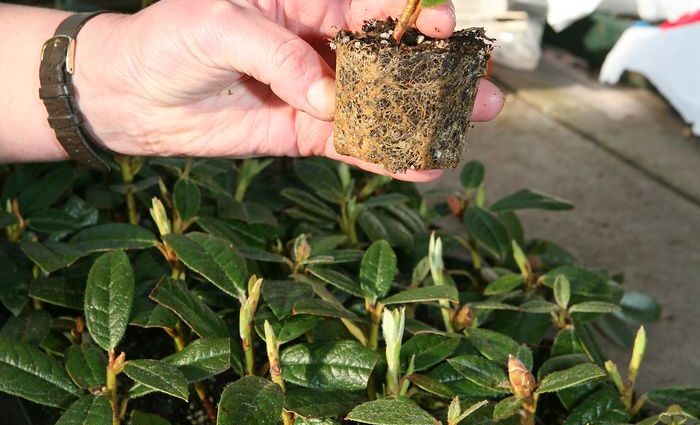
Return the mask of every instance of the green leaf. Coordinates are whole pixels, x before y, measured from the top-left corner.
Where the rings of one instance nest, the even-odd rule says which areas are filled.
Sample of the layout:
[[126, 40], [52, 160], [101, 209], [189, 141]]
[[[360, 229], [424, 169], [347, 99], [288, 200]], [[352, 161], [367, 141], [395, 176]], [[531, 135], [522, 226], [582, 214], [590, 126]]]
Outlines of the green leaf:
[[290, 315], [292, 311], [295, 302], [305, 298], [309, 298], [313, 296], [313, 289], [308, 285], [303, 283], [286, 280], [280, 281], [266, 280], [262, 287], [262, 294], [266, 304], [267, 304], [278, 319], [282, 319]]
[[349, 413], [345, 419], [367, 424], [382, 425], [438, 425], [439, 422], [413, 402], [407, 399], [387, 399], [376, 400], [364, 403], [358, 406]]
[[89, 252], [113, 251], [114, 250], [145, 249], [155, 246], [157, 240], [153, 233], [143, 228], [129, 224], [121, 223], [109, 223], [90, 227], [80, 231], [71, 239], [71, 243], [75, 244], [78, 249]]
[[548, 272], [541, 277], [544, 285], [553, 289], [555, 280], [559, 275], [563, 275], [570, 283], [571, 297], [571, 304], [576, 304], [586, 301], [600, 301], [618, 303], [622, 295], [622, 291], [619, 285], [608, 283], [604, 278], [597, 274], [574, 266], [562, 266]]
[[327, 344], [297, 344], [286, 349], [280, 354], [284, 380], [308, 388], [324, 391], [333, 390], [358, 391], [365, 389], [370, 375], [378, 360], [378, 354], [354, 341], [345, 340]]
[[76, 280], [68, 280], [63, 277], [41, 277], [30, 282], [29, 295], [34, 298], [47, 303], [77, 310], [82, 310], [84, 306], [85, 290], [85, 282], [81, 282]]
[[482, 386], [505, 393], [510, 392], [510, 387], [508, 383], [508, 377], [503, 369], [496, 363], [478, 356], [464, 355], [448, 359], [448, 363], [468, 380]]
[[569, 308], [569, 313], [602, 313], [607, 314], [617, 312], [621, 310], [620, 306], [615, 304], [597, 301], [591, 301], [587, 302], [584, 302], [573, 305]]
[[271, 210], [263, 205], [253, 202], [241, 202], [232, 199], [224, 198], [219, 200], [218, 209], [220, 218], [239, 220], [249, 224], [267, 224], [273, 226], [277, 226], [277, 219]]
[[14, 315], [18, 315], [23, 309], [28, 302], [27, 290], [28, 284], [31, 279], [31, 274], [28, 269], [24, 267], [20, 267], [0, 249], [0, 270], [3, 270], [0, 274], [0, 302]]
[[553, 287], [555, 299], [558, 305], [565, 309], [568, 307], [570, 301], [571, 295], [571, 287], [570, 283], [566, 277], [562, 274], [555, 277]]
[[94, 263], [89, 272], [86, 286], [84, 307], [86, 323], [91, 335], [97, 344], [105, 350], [111, 350], [118, 345], [124, 334], [129, 321], [134, 297], [135, 285], [134, 272], [128, 257], [123, 251], [115, 251], [101, 255]]
[[381, 220], [369, 209], [363, 209], [358, 216], [357, 222], [370, 241], [389, 240], [389, 235]]
[[44, 243], [34, 242], [27, 240], [23, 240], [20, 246], [21, 250], [36, 264], [40, 267], [47, 273], [51, 273], [55, 271], [69, 266], [79, 259], [88, 254], [77, 248], [72, 244], [48, 241]]
[[518, 288], [522, 286], [524, 281], [523, 276], [519, 274], [508, 274], [503, 276], [502, 276], [488, 284], [484, 291], [484, 295], [489, 296], [505, 294], [513, 291]]
[[447, 400], [451, 400], [455, 395], [454, 391], [446, 385], [426, 375], [415, 374], [407, 377], [414, 385], [427, 392]]
[[496, 390], [475, 383], [466, 379], [463, 375], [458, 372], [447, 362], [443, 362], [428, 373], [429, 377], [447, 386], [457, 395], [461, 398], [471, 399], [480, 398], [495, 398], [502, 395], [504, 391]]
[[372, 243], [365, 253], [362, 260], [360, 270], [360, 286], [363, 294], [374, 303], [379, 299], [383, 298], [388, 292], [390, 288], [397, 271], [397, 261], [395, 253], [389, 244], [386, 241], [380, 240]]
[[188, 290], [184, 282], [175, 280], [169, 278], [165, 278], [159, 282], [151, 294], [150, 298], [171, 310], [177, 315], [196, 333], [202, 337], [207, 338], [224, 338], [229, 336], [228, 328], [221, 318], [197, 297]]
[[197, 382], [224, 372], [231, 367], [231, 345], [232, 341], [228, 338], [206, 338], [193, 341], [182, 350], [164, 358], [163, 362], [171, 364], [177, 367], [183, 374], [188, 383]]
[[247, 271], [245, 261], [231, 242], [212, 235], [192, 231], [185, 236], [173, 234], [167, 235], [163, 238], [166, 243], [170, 245], [182, 262], [190, 268], [200, 274], [224, 292], [234, 297], [239, 298], [245, 294], [247, 283]]
[[47, 312], [43, 310], [25, 310], [20, 315], [11, 317], [5, 322], [0, 330], [0, 337], [9, 338], [24, 342], [31, 345], [39, 345], [49, 333], [51, 324], [51, 315]]
[[478, 207], [469, 207], [464, 217], [464, 221], [470, 234], [493, 255], [501, 259], [506, 257], [511, 247], [511, 241], [506, 228], [498, 219], [497, 217], [486, 210]]
[[588, 397], [573, 410], [564, 423], [564, 425], [610, 424], [627, 423], [631, 419], [624, 404], [622, 403], [618, 394], [608, 387], [606, 385]]
[[[542, 364], [538, 371], [538, 380], [541, 381], [543, 377], [557, 371], [562, 371], [570, 368], [574, 366], [591, 362], [585, 354], [567, 354], [550, 358]], [[590, 383], [560, 391], [555, 393], [567, 410], [571, 410], [583, 400], [587, 396], [593, 392], [596, 388], [600, 387], [601, 383], [593, 381]]]
[[262, 262], [283, 263], [287, 261], [285, 257], [281, 255], [274, 253], [269, 252], [262, 249], [257, 248], [248, 246], [240, 246], [239, 250], [242, 256], [248, 259]]
[[403, 194], [397, 193], [386, 193], [388, 194], [377, 195], [370, 197], [363, 202], [364, 207], [373, 208], [389, 206], [409, 202], [409, 198]]
[[124, 363], [124, 373], [134, 381], [152, 389], [181, 399], [187, 402], [189, 395], [186, 378], [183, 373], [175, 366], [171, 364], [156, 360], [131, 360]]
[[672, 405], [680, 405], [685, 411], [694, 416], [700, 417], [700, 388], [679, 386], [677, 387], [672, 387], [650, 391], [647, 395], [648, 399], [653, 403], [660, 406], [665, 407]]
[[359, 286], [355, 281], [343, 274], [335, 270], [318, 267], [307, 267], [309, 272], [323, 281], [334, 286], [343, 291], [358, 297], [362, 297], [363, 293]]
[[422, 7], [433, 7], [444, 3], [448, 0], [423, 0], [421, 4]]
[[518, 413], [519, 410], [522, 406], [524, 401], [514, 396], [511, 396], [499, 401], [494, 407], [493, 414], [493, 421], [500, 421], [508, 418]]
[[569, 202], [551, 195], [527, 189], [524, 189], [507, 196], [501, 199], [492, 205], [490, 209], [495, 212], [501, 212], [526, 209], [537, 209], [555, 211], [568, 210], [573, 209], [573, 205]]
[[293, 311], [293, 315], [302, 314], [306, 314], [316, 316], [347, 319], [356, 321], [360, 319], [353, 313], [342, 306], [317, 298], [307, 298], [299, 301], [294, 304]]
[[131, 425], [171, 425], [170, 422], [157, 415], [134, 410], [131, 414]]
[[469, 340], [484, 357], [503, 365], [507, 364], [508, 356], [512, 355], [520, 360], [531, 370], [533, 365], [533, 360], [531, 351], [525, 346], [519, 344], [508, 336], [489, 330], [477, 328], [468, 329], [467, 333]]
[[567, 328], [560, 330], [555, 339], [551, 349], [551, 356], [556, 357], [561, 355], [581, 353], [585, 353], [586, 351], [574, 328]]
[[[480, 161], [469, 161], [462, 169], [460, 177], [460, 182], [465, 190], [473, 190], [478, 188], [483, 181], [485, 173], [485, 167]], [[433, 4], [440, 4], [445, 0], [423, 0], [422, 6], [429, 7]]]
[[321, 320], [320, 317], [308, 315], [299, 315], [291, 317], [278, 321], [270, 309], [265, 306], [259, 308], [255, 316], [255, 328], [261, 339], [265, 340], [264, 322], [268, 321], [273, 328], [277, 341], [282, 344], [292, 341], [310, 330]]
[[630, 321], [642, 324], [650, 324], [659, 320], [661, 315], [661, 308], [659, 304], [655, 299], [648, 295], [640, 292], [627, 290], [620, 302], [622, 309], [621, 315], [626, 321]]
[[320, 418], [345, 415], [354, 407], [364, 400], [364, 397], [356, 394], [343, 391], [331, 391], [323, 392], [302, 388], [289, 389], [285, 394], [285, 409], [305, 418]]
[[447, 285], [442, 285], [440, 286], [433, 286], [414, 288], [407, 290], [391, 296], [381, 301], [385, 305], [408, 303], [419, 303], [442, 300], [448, 300], [454, 302], [459, 302], [459, 295], [457, 290], [455, 287]]
[[137, 297], [134, 302], [133, 308], [129, 324], [145, 328], [153, 328], [174, 329], [179, 321], [178, 317], [170, 310], [161, 305], [155, 303], [144, 297]]
[[53, 167], [39, 179], [23, 188], [18, 198], [21, 212], [23, 216], [29, 217], [33, 214], [46, 209], [57, 201], [71, 184], [75, 176], [75, 168], [71, 165], [64, 164]]
[[33, 230], [43, 233], [69, 233], [77, 230], [82, 227], [77, 217], [72, 217], [69, 213], [58, 209], [50, 208], [33, 215], [27, 221], [27, 225]]
[[327, 220], [333, 221], [337, 220], [337, 213], [332, 210], [327, 204], [305, 191], [292, 188], [285, 188], [279, 193], [284, 197], [306, 211]]
[[56, 425], [112, 425], [112, 408], [110, 403], [106, 396], [96, 395], [90, 395], [84, 396], [72, 404], [56, 423]]
[[414, 366], [414, 371], [420, 371], [425, 370], [439, 363], [453, 353], [459, 344], [461, 338], [451, 336], [428, 333], [422, 333], [414, 336], [405, 342], [401, 348], [401, 360], [403, 365], [407, 366], [411, 358], [415, 355]]
[[175, 207], [179, 215], [182, 220], [187, 220], [195, 216], [200, 209], [201, 201], [201, 194], [197, 185], [187, 178], [181, 178], [176, 183], [174, 187], [174, 194], [173, 199]]
[[265, 379], [255, 376], [246, 376], [226, 387], [223, 392], [218, 406], [217, 425], [277, 425], [281, 417], [284, 401], [284, 394], [279, 386]]
[[304, 184], [315, 191], [318, 196], [328, 201], [335, 203], [341, 203], [345, 198], [343, 193], [342, 186], [336, 174], [332, 172], [329, 168], [322, 164], [313, 160], [294, 160], [294, 169], [297, 176]]
[[561, 309], [559, 306], [553, 303], [546, 301], [542, 299], [534, 299], [524, 303], [519, 306], [519, 309], [524, 312], [536, 314], [548, 314], [557, 312]]
[[106, 379], [106, 372], [107, 361], [103, 352], [92, 344], [83, 344], [79, 345], [73, 345], [68, 348], [65, 357], [65, 364], [67, 372], [75, 384], [79, 387], [87, 390], [99, 388], [105, 385]]
[[41, 351], [27, 344], [15, 340], [0, 337], [0, 387], [0, 391], [8, 393], [41, 404], [54, 407], [65, 408], [81, 395], [81, 391], [73, 384], [62, 366], [53, 358]]
[[554, 372], [544, 377], [541, 381], [536, 393], [540, 394], [545, 393], [560, 391], [564, 389], [575, 387], [591, 381], [597, 380], [606, 376], [606, 372], [595, 364], [587, 363], [572, 367], [563, 371]]
[[15, 216], [1, 209], [0, 210], [0, 229], [3, 229], [11, 225], [17, 224], [17, 220]]

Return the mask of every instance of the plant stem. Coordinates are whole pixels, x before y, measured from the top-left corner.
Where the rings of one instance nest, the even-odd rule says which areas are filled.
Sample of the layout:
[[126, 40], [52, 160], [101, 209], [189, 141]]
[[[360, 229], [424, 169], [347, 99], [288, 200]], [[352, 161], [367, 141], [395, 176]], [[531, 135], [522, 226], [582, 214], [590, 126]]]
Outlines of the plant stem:
[[[130, 186], [133, 181], [134, 177], [140, 168], [139, 164], [132, 168], [132, 159], [122, 156], [117, 156], [115, 158], [120, 167], [123, 182]], [[136, 208], [134, 193], [132, 188], [127, 189], [126, 197], [128, 216], [130, 224], [138, 226], [139, 218]]]
[[[279, 344], [274, 331], [268, 321], [265, 321], [264, 327], [269, 369], [272, 381], [277, 384], [281, 388], [283, 392], [286, 391], [281, 366], [279, 355]], [[283, 410], [282, 417], [284, 425], [294, 425], [294, 413]]]
[[113, 425], [120, 425], [120, 412], [117, 388], [118, 387], [116, 376], [112, 367], [115, 360], [115, 355], [114, 350], [109, 350], [108, 355], [108, 363], [106, 371], [106, 387], [109, 393], [111, 406], [112, 406], [112, 421]]
[[[393, 34], [395, 40], [400, 43], [403, 36], [408, 27], [410, 26], [412, 21], [414, 22], [417, 17], [420, 6], [421, 0], [407, 0], [404, 10], [395, 27]], [[414, 20], [414, 16], [416, 17]]]
[[254, 275], [250, 279], [248, 285], [248, 297], [242, 296], [240, 300], [241, 306], [239, 317], [239, 332], [242, 344], [242, 348], [245, 354], [246, 368], [247, 375], [255, 375], [254, 355], [252, 342], [253, 332], [253, 323], [263, 281]]

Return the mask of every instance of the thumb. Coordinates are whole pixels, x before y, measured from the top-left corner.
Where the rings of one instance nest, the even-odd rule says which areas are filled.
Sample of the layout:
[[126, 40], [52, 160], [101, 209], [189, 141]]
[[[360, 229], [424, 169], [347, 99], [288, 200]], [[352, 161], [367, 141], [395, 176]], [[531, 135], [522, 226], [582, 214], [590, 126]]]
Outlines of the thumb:
[[222, 34], [223, 48], [230, 66], [237, 71], [252, 76], [257, 80], [269, 85], [276, 95], [291, 106], [322, 120], [332, 120], [335, 101], [334, 74], [332, 70], [319, 54], [305, 41], [287, 29], [267, 19], [255, 10], [247, 9], [239, 9], [226, 31]]

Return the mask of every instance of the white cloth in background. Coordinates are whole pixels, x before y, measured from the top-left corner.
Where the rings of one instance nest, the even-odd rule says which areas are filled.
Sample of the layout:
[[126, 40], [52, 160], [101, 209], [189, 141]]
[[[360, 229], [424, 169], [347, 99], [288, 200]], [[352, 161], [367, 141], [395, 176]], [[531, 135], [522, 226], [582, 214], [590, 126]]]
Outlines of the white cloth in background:
[[606, 59], [600, 73], [600, 82], [614, 84], [618, 82], [624, 71], [633, 71], [644, 75], [660, 92], [692, 127], [693, 134], [700, 136], [700, 22], [666, 29], [655, 27], [634, 26], [626, 30]]
[[642, 19], [652, 22], [667, 20], [675, 20], [685, 14], [700, 10], [700, 0], [546, 0], [548, 8], [547, 15], [547, 21], [555, 31], [561, 31], [576, 21], [592, 13], [597, 9], [613, 13], [634, 16], [638, 16]]

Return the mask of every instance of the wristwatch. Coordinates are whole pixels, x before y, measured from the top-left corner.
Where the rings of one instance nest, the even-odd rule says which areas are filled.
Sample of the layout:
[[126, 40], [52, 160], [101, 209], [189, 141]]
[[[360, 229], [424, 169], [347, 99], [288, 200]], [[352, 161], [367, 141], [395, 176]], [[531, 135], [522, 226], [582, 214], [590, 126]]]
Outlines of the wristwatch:
[[53, 37], [45, 43], [42, 50], [39, 75], [40, 79], [39, 95], [48, 111], [48, 123], [54, 131], [58, 140], [70, 157], [77, 162], [93, 170], [107, 172], [111, 169], [96, 151], [94, 143], [83, 126], [84, 121], [75, 99], [72, 79], [75, 69], [76, 38], [83, 25], [89, 20], [106, 11], [100, 11], [91, 13], [81, 13], [72, 15], [63, 21], [56, 30]]

